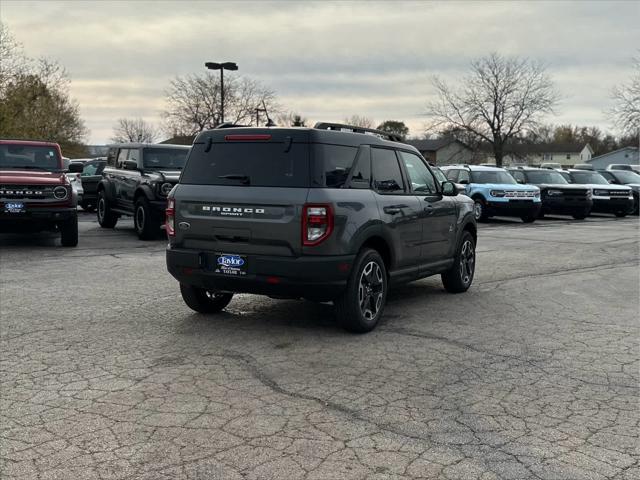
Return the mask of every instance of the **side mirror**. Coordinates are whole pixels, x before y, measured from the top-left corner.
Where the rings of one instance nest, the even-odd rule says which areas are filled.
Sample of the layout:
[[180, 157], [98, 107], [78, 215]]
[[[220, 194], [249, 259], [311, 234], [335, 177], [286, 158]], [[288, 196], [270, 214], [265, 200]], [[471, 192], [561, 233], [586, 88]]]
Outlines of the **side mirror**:
[[526, 182], [522, 179], [516, 179], [517, 183], [520, 184], [525, 184]]
[[456, 196], [458, 192], [457, 193], [457, 188], [455, 184], [453, 182], [449, 181], [445, 181], [443, 182], [442, 183], [442, 192], [444, 196]]
[[69, 174], [70, 173], [81, 173], [83, 170], [83, 164], [81, 163], [70, 163], [68, 167]]
[[138, 163], [135, 161], [129, 160], [125, 160], [123, 163], [123, 168], [127, 170], [138, 170]]

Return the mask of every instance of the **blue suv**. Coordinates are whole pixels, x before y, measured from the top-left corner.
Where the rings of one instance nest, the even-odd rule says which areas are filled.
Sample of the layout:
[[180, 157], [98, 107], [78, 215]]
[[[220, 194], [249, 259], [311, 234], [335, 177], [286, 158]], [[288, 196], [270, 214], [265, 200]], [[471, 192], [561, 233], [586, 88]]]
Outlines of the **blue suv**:
[[448, 179], [464, 187], [466, 195], [474, 200], [474, 215], [477, 221], [484, 220], [495, 215], [521, 218], [523, 222], [528, 223], [534, 222], [537, 217], [541, 207], [540, 191], [538, 187], [530, 185], [521, 185], [505, 170], [501, 168], [470, 165], [457, 165], [453, 166], [442, 166], [441, 169]]

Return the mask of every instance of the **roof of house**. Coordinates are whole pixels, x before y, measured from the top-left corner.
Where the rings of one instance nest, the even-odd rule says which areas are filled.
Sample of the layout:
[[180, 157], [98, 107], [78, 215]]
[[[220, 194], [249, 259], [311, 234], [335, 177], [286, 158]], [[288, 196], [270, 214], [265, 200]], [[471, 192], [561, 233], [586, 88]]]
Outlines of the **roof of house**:
[[197, 135], [191, 135], [189, 136], [176, 136], [163, 141], [158, 143], [162, 144], [185, 145], [191, 146], [196, 136]]
[[627, 146], [595, 157], [593, 157], [586, 162], [590, 163], [594, 161], [598, 160], [625, 150], [629, 151], [634, 152], [639, 150], [639, 147]]
[[460, 144], [467, 148], [468, 148], [464, 143], [452, 137], [442, 137], [442, 138], [426, 140], [408, 140], [404, 142], [413, 146], [418, 150], [422, 152], [427, 151], [432, 151], [434, 152], [450, 144], [455, 142]]

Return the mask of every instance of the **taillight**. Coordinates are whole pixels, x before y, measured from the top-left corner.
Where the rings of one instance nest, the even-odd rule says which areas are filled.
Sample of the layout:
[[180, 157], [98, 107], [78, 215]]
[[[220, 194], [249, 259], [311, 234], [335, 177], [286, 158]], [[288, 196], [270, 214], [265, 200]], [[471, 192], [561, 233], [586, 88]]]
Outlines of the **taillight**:
[[166, 214], [165, 228], [166, 232], [169, 237], [175, 237], [175, 198], [169, 198], [167, 203]]
[[333, 228], [333, 212], [331, 206], [327, 204], [307, 204], [303, 206], [302, 221], [302, 240], [304, 246], [314, 246], [319, 244], [325, 240], [331, 235]]

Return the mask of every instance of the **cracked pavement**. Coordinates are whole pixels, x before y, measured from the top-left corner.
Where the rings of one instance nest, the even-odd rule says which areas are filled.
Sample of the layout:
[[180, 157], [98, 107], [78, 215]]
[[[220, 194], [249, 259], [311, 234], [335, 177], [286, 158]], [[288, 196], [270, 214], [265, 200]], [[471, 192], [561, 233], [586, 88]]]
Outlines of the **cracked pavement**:
[[445, 293], [437, 276], [392, 291], [383, 323], [370, 335], [349, 335], [334, 324], [331, 305], [238, 295], [223, 314], [209, 317], [192, 313], [182, 302], [176, 282], [165, 272], [164, 241], [139, 242], [127, 220], [112, 231], [101, 231], [92, 215], [82, 214], [79, 248], [62, 250], [52, 236], [0, 236], [0, 477], [22, 479], [381, 479], [640, 479], [639, 422], [640, 246], [637, 218], [592, 217], [583, 222], [547, 219], [530, 225], [497, 220], [480, 226], [476, 280], [468, 293], [457, 295]]

